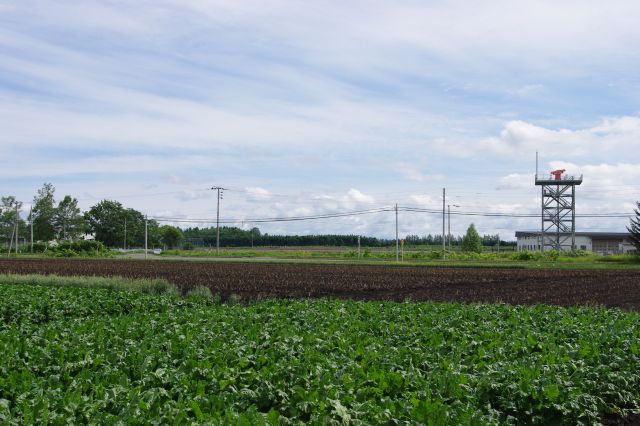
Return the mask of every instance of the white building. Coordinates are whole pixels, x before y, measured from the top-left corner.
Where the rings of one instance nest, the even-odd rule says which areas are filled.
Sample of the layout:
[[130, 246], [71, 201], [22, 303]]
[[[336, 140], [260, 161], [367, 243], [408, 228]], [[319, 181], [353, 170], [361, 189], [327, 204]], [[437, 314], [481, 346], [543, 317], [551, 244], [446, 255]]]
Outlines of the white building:
[[[583, 250], [600, 254], [619, 254], [630, 253], [636, 249], [631, 243], [629, 233], [591, 232], [575, 232], [575, 239], [576, 249]], [[516, 231], [517, 247], [517, 251], [540, 251], [540, 231]], [[562, 248], [568, 251], [569, 247]]]

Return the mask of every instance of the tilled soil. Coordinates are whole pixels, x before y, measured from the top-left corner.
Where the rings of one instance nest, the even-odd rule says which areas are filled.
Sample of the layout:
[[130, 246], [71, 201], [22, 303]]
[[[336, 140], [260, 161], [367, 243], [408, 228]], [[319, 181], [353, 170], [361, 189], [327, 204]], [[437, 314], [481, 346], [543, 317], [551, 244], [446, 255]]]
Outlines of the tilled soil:
[[0, 259], [0, 273], [117, 276], [133, 278], [164, 278], [180, 287], [184, 293], [195, 286], [205, 286], [225, 299], [234, 294], [244, 299], [325, 297], [370, 300], [509, 303], [517, 304], [596, 305], [640, 311], [640, 271], [610, 270], [513, 269], [499, 268], [456, 268], [300, 264], [281, 264], [161, 261], [45, 259]]

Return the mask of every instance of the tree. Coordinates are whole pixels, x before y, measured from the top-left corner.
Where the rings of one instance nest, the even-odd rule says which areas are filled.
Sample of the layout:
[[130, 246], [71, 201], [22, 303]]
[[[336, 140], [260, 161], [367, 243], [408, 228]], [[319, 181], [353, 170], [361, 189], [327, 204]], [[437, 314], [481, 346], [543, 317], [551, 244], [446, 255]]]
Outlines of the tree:
[[53, 222], [55, 213], [54, 202], [54, 197], [55, 187], [50, 183], [44, 183], [42, 188], [38, 190], [38, 194], [34, 197], [32, 214], [34, 234], [34, 240], [45, 241], [49, 241], [55, 239], [55, 230]]
[[135, 247], [144, 247], [145, 219], [144, 215], [140, 212], [131, 208], [127, 208], [124, 212], [124, 216], [126, 220], [127, 227], [126, 228], [126, 248]]
[[159, 228], [161, 238], [161, 242], [169, 248], [173, 248], [177, 247], [180, 243], [183, 237], [182, 231], [174, 226], [166, 225]]
[[149, 219], [147, 226], [147, 242], [149, 248], [153, 248], [159, 246], [161, 241], [160, 229], [159, 225], [157, 221], [153, 219]]
[[15, 238], [16, 208], [16, 204], [18, 207], [18, 221], [19, 233], [26, 229], [24, 221], [19, 218], [19, 213], [22, 206], [22, 203], [16, 200], [15, 196], [8, 196], [0, 198], [0, 238], [9, 245], [11, 238]]
[[126, 214], [122, 204], [116, 201], [107, 200], [103, 200], [89, 209], [84, 216], [88, 226], [88, 231], [94, 235], [96, 240], [101, 242], [108, 247], [122, 246], [124, 237], [124, 221]]
[[77, 205], [78, 201], [67, 194], [59, 203], [54, 212], [53, 222], [57, 235], [57, 239], [70, 240], [76, 240], [86, 231], [86, 221]]
[[[145, 221], [145, 216], [140, 212], [131, 208], [124, 208], [120, 202], [108, 200], [104, 200], [92, 207], [86, 212], [84, 216], [87, 223], [89, 232], [94, 234], [96, 239], [109, 247], [144, 247]], [[150, 231], [154, 233], [153, 227], [158, 225], [154, 222], [148, 221], [151, 226]], [[152, 241], [153, 235], [148, 239]]]
[[473, 223], [468, 227], [468, 228], [462, 242], [462, 251], [467, 252], [471, 252], [482, 253], [482, 241]]
[[636, 253], [640, 255], [640, 202], [637, 202], [637, 207], [634, 211], [636, 216], [630, 220], [631, 224], [627, 228], [630, 233], [630, 240], [636, 249]]

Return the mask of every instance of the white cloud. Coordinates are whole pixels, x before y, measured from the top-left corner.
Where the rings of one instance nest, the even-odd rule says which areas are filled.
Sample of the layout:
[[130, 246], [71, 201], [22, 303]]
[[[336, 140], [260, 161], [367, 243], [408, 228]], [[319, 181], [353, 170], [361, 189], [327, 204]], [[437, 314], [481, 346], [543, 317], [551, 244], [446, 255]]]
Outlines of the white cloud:
[[189, 182], [184, 176], [180, 176], [175, 174], [170, 174], [163, 177], [163, 181], [166, 183], [176, 185], [184, 184], [188, 184]]
[[550, 129], [521, 120], [514, 120], [506, 123], [498, 136], [485, 138], [460, 140], [442, 139], [436, 141], [435, 146], [442, 152], [455, 157], [470, 157], [484, 155], [496, 155], [508, 159], [521, 158], [525, 155], [535, 159], [535, 152], [539, 151], [541, 158], [558, 157], [577, 158], [575, 157], [588, 158], [598, 157], [611, 161], [619, 161], [626, 158], [629, 151], [640, 151], [640, 116], [623, 116], [602, 119], [595, 126], [576, 130], [566, 129]]
[[544, 85], [540, 84], [527, 84], [510, 91], [513, 95], [521, 97], [528, 97], [536, 95], [541, 93], [544, 89]]
[[200, 191], [194, 190], [183, 190], [178, 192], [177, 197], [182, 201], [190, 201], [207, 199], [211, 199], [213, 197], [209, 191], [201, 190]]
[[91, 156], [74, 159], [51, 161], [41, 158], [31, 161], [27, 158], [23, 160], [30, 165], [26, 168], [22, 162], [3, 165], [0, 169], [0, 177], [6, 178], [17, 177], [36, 177], [49, 178], [77, 174], [88, 174], [92, 175], [101, 174], [115, 175], [128, 174], [136, 174], [152, 172], [163, 172], [177, 168], [203, 167], [208, 164], [207, 159], [201, 155], [171, 157], [152, 155], [106, 155], [102, 156]]
[[419, 167], [415, 165], [408, 162], [398, 162], [391, 165], [391, 168], [401, 175], [404, 179], [415, 182], [440, 181], [445, 179], [445, 176], [441, 174], [435, 174], [423, 173], [428, 168], [424, 167]]
[[504, 176], [499, 179], [499, 185], [495, 188], [501, 190], [506, 189], [523, 189], [530, 188], [534, 183], [534, 174], [524, 174], [515, 173]]
[[248, 187], [244, 189], [250, 200], [259, 201], [267, 200], [271, 198], [271, 192], [263, 188], [259, 187]]
[[347, 195], [349, 200], [352, 200], [358, 203], [372, 204], [376, 201], [374, 197], [369, 195], [367, 195], [356, 189], [353, 188], [349, 190]]
[[411, 194], [410, 199], [422, 207], [429, 208], [440, 208], [442, 201], [435, 198], [431, 196], [424, 194], [417, 194], [412, 196]]

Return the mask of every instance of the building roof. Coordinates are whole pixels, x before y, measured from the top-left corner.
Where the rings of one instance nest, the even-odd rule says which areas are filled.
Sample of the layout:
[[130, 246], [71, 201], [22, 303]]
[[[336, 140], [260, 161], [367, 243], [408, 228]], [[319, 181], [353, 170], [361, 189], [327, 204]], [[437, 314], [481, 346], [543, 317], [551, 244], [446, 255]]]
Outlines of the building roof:
[[[575, 235], [578, 236], [589, 237], [593, 239], [622, 239], [629, 238], [630, 234], [627, 232], [575, 232]], [[516, 231], [515, 235], [516, 238], [521, 237], [538, 236], [542, 233], [539, 231]], [[569, 233], [560, 233], [564, 235], [569, 235]], [[548, 233], [553, 235], [553, 232]]]

